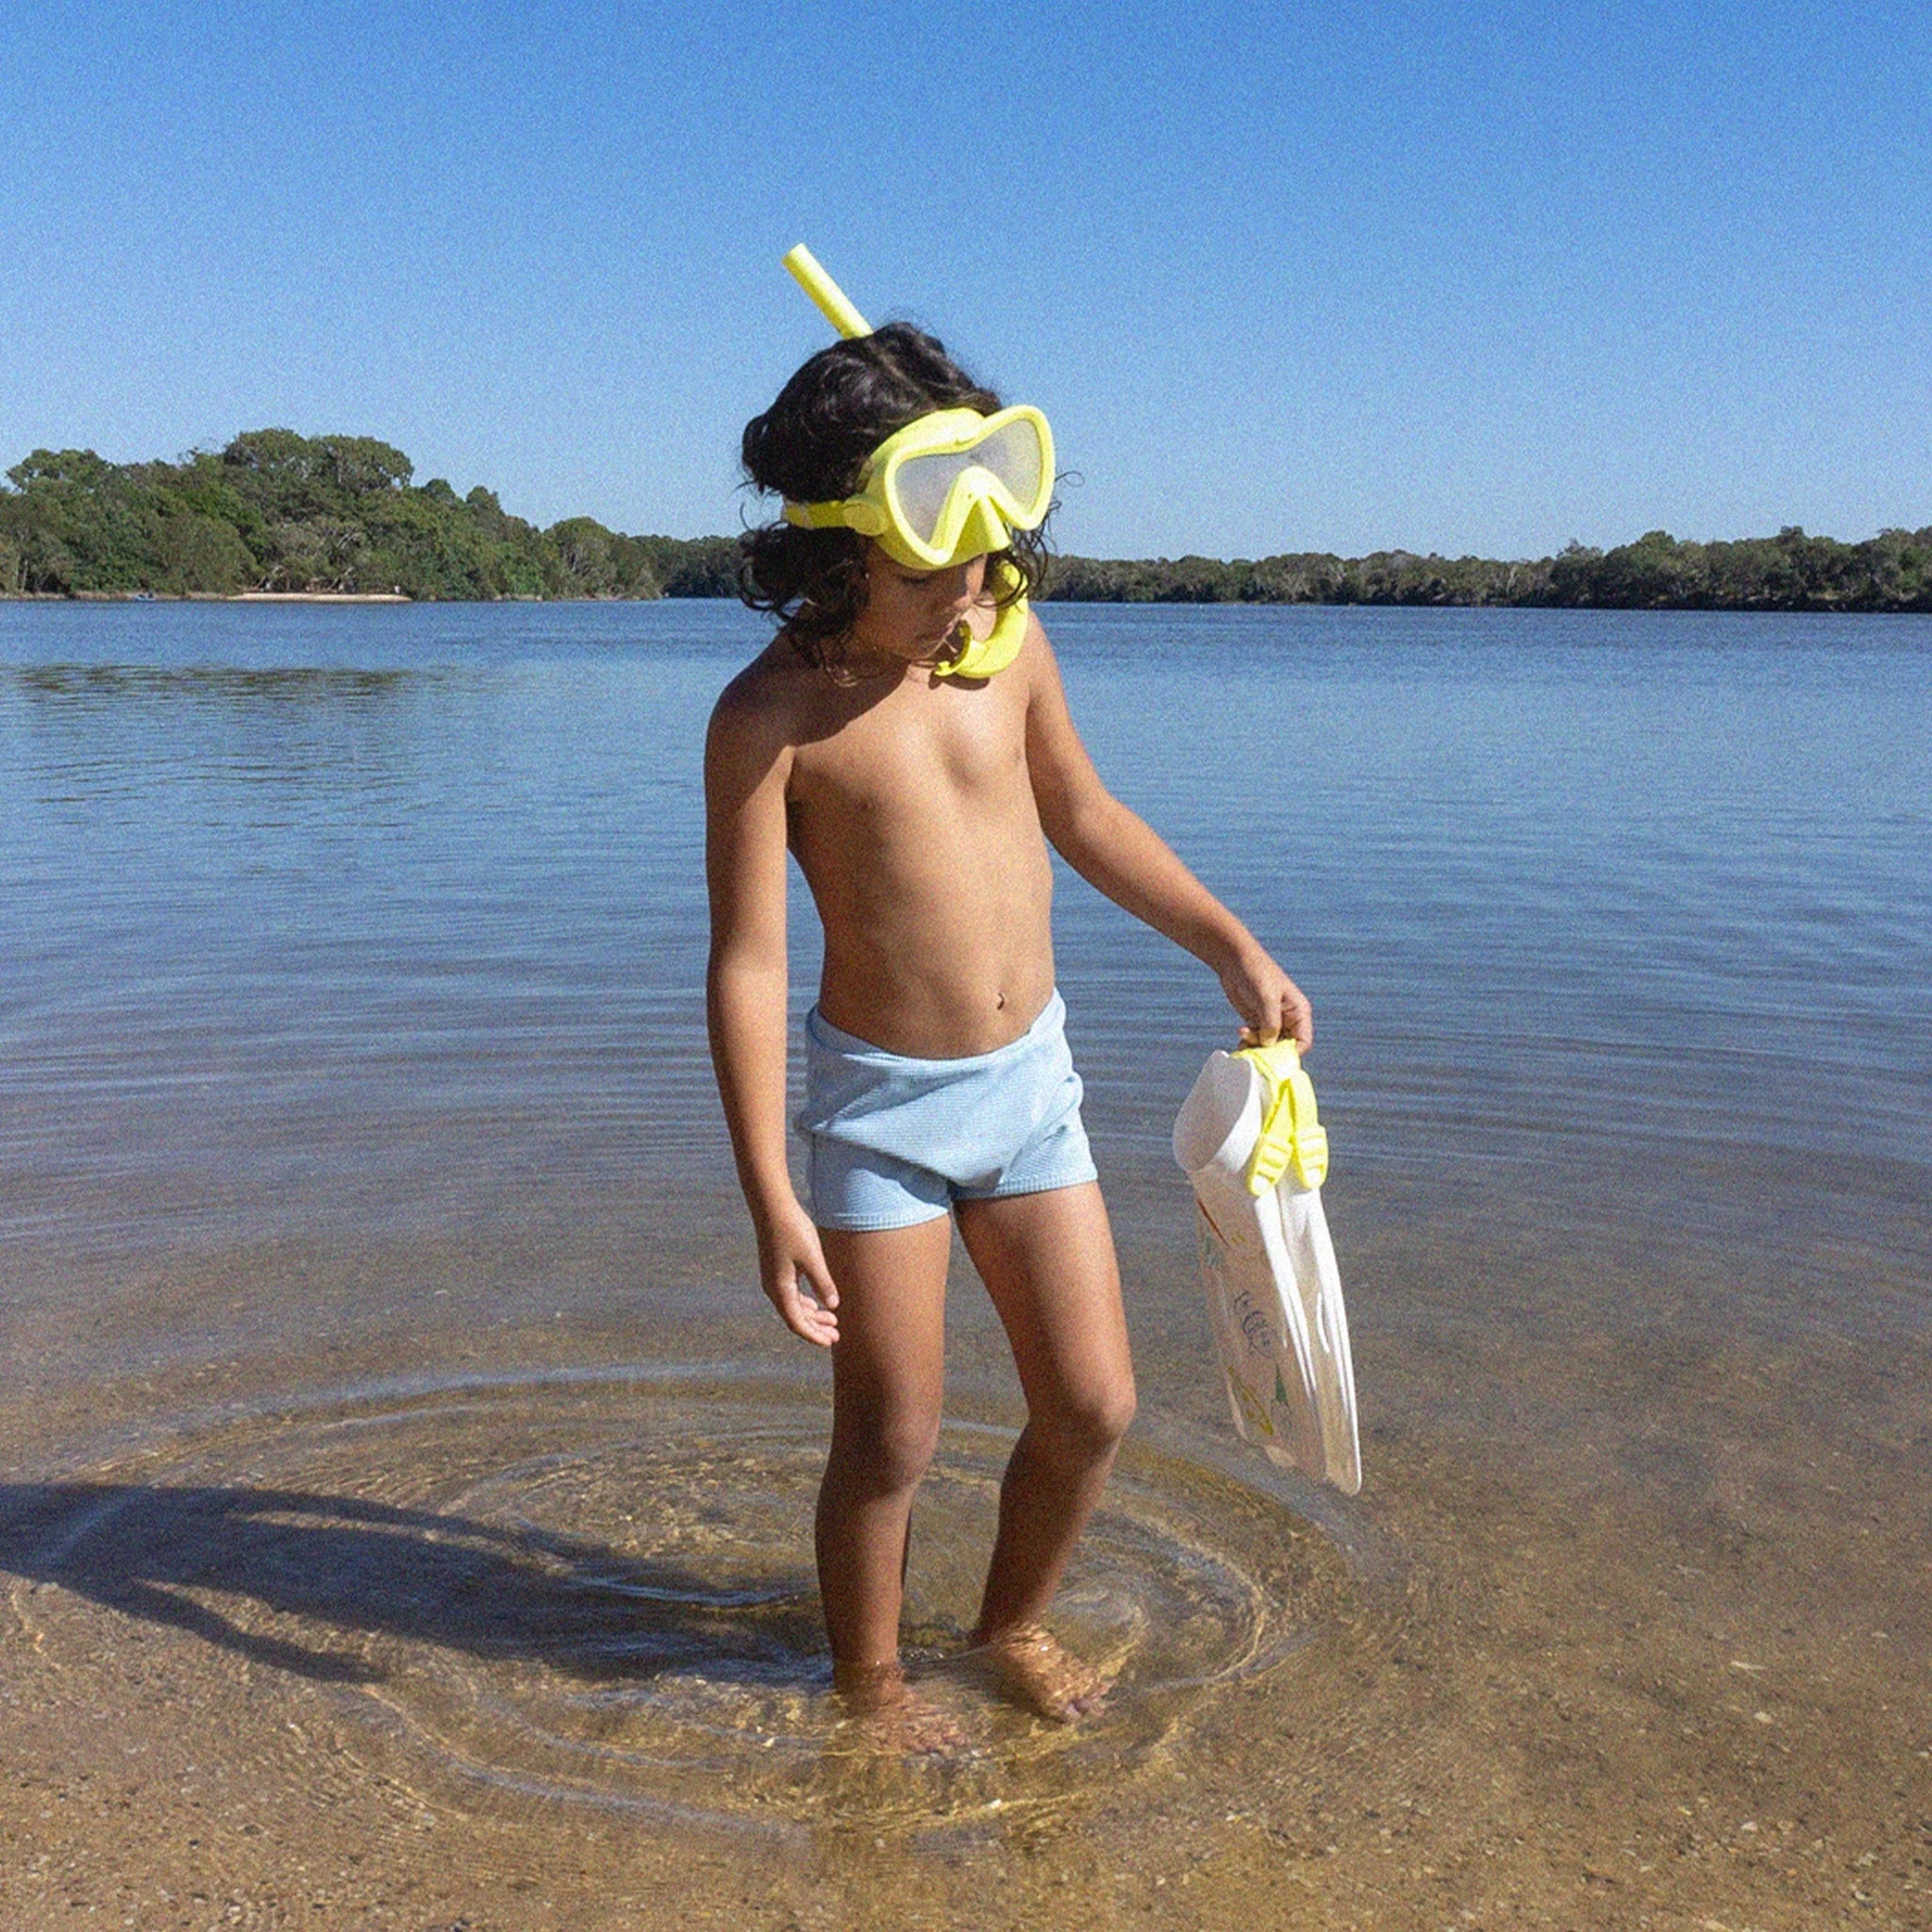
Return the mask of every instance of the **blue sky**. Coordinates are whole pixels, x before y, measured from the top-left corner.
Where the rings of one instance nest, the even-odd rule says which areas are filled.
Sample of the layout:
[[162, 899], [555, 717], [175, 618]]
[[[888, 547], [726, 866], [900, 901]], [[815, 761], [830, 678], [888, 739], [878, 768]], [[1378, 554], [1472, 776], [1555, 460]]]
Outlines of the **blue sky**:
[[1848, 538], [1932, 517], [1932, 9], [1912, 4], [1191, 6], [579, 5], [4, 5], [0, 38], [0, 465], [37, 446], [90, 445], [117, 459], [175, 453], [266, 424], [380, 435], [463, 491], [481, 481], [537, 522], [585, 511], [617, 527], [691, 535], [738, 526], [737, 434], [825, 332], [777, 260], [804, 238], [874, 320], [909, 314], [1007, 392], [1048, 410], [1068, 470], [1058, 541], [1089, 555], [1412, 549], [1522, 556], [1665, 527], [1685, 538], [1759, 534], [1790, 523]]

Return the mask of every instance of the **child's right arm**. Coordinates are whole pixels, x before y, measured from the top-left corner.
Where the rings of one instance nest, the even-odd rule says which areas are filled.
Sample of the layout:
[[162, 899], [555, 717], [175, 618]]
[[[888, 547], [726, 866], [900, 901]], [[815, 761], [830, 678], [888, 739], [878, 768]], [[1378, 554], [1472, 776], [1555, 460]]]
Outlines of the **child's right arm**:
[[711, 1051], [741, 1185], [755, 1224], [763, 1288], [790, 1328], [821, 1346], [837, 1341], [837, 1296], [816, 1231], [791, 1187], [786, 1157], [787, 968], [786, 931], [787, 850], [786, 791], [791, 751], [740, 680], [727, 690], [713, 715], [706, 749], [707, 862], [711, 915], [708, 1008]]

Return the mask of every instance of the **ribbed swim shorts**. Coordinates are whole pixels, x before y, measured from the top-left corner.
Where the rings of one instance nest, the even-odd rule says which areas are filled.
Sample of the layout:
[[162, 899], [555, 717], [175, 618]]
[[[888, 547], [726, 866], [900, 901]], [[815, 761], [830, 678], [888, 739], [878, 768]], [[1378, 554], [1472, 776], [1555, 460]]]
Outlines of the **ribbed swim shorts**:
[[794, 1123], [808, 1143], [810, 1209], [819, 1225], [850, 1232], [907, 1226], [942, 1216], [957, 1200], [1003, 1198], [1076, 1185], [1097, 1177], [1079, 1111], [1084, 1090], [1064, 1038], [1064, 1003], [1057, 991], [1024, 1035], [987, 1054], [928, 1060], [891, 1053], [829, 1024], [815, 1007], [807, 1017], [807, 1099]]

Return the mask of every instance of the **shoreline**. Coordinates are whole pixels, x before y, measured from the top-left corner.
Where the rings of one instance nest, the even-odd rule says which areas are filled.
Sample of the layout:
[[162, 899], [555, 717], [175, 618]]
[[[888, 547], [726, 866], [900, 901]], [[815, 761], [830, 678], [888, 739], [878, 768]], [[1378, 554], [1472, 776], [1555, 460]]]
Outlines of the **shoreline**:
[[[418, 601], [405, 592], [290, 591], [241, 591], [209, 600], [238, 603], [316, 603], [401, 604]], [[183, 601], [188, 601], [190, 593], [184, 593]]]
[[[1932, 603], [1882, 605], [1818, 600], [1783, 603], [1687, 601], [1657, 603], [1539, 603], [1451, 598], [1389, 597], [1233, 599], [1158, 596], [1092, 597], [1049, 594], [1038, 600], [1042, 606], [1151, 610], [1194, 608], [1419, 610], [1512, 610], [1535, 613], [1592, 613], [1823, 617], [1932, 617]], [[35, 604], [182, 603], [272, 606], [307, 605], [380, 605], [494, 606], [511, 604], [592, 605], [735, 602], [728, 596], [689, 595], [644, 597], [603, 595], [417, 598], [407, 591], [0, 591], [0, 605]]]
[[[327, 604], [408, 604], [420, 601], [407, 592], [299, 591], [247, 591], [236, 592], [127, 591], [26, 591], [0, 593], [0, 603], [68, 604], [73, 603], [150, 602], [241, 603], [275, 605], [300, 603]], [[490, 602], [525, 600], [430, 600], [435, 601]]]

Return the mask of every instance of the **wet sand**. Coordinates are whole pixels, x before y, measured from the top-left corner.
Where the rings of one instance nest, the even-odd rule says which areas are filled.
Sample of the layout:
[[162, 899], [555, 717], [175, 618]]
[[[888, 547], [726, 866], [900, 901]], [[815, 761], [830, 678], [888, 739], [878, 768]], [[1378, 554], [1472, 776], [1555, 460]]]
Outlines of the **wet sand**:
[[[1238, 1452], [1209, 1395], [1197, 1311], [1158, 1241], [1129, 1252], [1147, 1415], [1058, 1620], [1070, 1643], [1123, 1674], [1104, 1718], [1069, 1731], [992, 1705], [946, 1663], [969, 1619], [1014, 1407], [997, 1334], [964, 1275], [955, 1292], [953, 1412], [914, 1544], [911, 1652], [974, 1743], [962, 1759], [902, 1764], [855, 1747], [824, 1689], [808, 1512], [824, 1420], [817, 1364], [725, 1300], [683, 1324], [610, 1321], [587, 1284], [622, 1257], [563, 1258], [541, 1320], [471, 1249], [208, 1255], [94, 1300], [85, 1348], [57, 1320], [14, 1324], [30, 1394], [7, 1423], [0, 1924], [531, 1927], [982, 1924], [1743, 1927], [1924, 1924], [1932, 1810], [1924, 1340], [1719, 1333], [1720, 1268], [1591, 1278], [1526, 1231], [1487, 1249], [1472, 1231], [1383, 1218], [1351, 1256], [1369, 1483], [1356, 1503], [1321, 1496]], [[103, 1378], [74, 1374], [139, 1355], [142, 1329], [199, 1300], [205, 1360]], [[374, 1271], [408, 1284], [384, 1330], [350, 1315]], [[1549, 1296], [1620, 1310], [1612, 1325], [1550, 1320]]]

